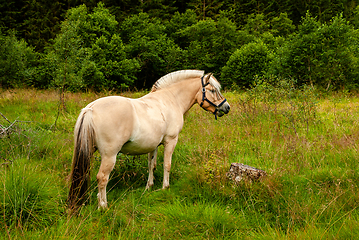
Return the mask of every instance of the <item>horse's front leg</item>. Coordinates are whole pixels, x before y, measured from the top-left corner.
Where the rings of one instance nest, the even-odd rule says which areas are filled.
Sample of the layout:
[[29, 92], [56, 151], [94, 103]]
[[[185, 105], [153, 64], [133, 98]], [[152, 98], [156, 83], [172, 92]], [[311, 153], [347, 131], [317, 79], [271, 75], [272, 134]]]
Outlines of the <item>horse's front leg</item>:
[[114, 167], [116, 160], [116, 155], [112, 155], [114, 156], [100, 156], [102, 157], [101, 164], [99, 171], [97, 175], [98, 187], [98, 208], [101, 209], [106, 209], [107, 207], [106, 187], [109, 180], [109, 176]]
[[148, 162], [149, 174], [147, 183], [146, 188], [146, 190], [149, 190], [154, 184], [154, 179], [153, 172], [155, 168], [156, 170], [156, 166], [157, 152], [158, 148], [156, 148], [156, 149], [148, 154]]
[[163, 187], [161, 188], [165, 189], [169, 187], [169, 176], [171, 168], [171, 164], [172, 156], [173, 152], [178, 140], [178, 136], [175, 137], [165, 141], [164, 146], [164, 165], [163, 163], [164, 168], [163, 185]]

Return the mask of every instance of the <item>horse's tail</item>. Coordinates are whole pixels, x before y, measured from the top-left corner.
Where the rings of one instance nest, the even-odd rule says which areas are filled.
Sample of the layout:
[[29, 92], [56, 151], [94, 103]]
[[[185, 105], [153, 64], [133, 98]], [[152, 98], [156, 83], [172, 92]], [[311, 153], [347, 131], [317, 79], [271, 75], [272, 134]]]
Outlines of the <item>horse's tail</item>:
[[71, 209], [76, 209], [85, 202], [87, 196], [87, 192], [90, 173], [90, 160], [94, 152], [95, 134], [93, 126], [92, 108], [83, 108], [78, 118], [75, 126], [74, 135], [74, 150], [72, 163], [71, 182], [71, 186], [69, 191], [68, 200], [68, 207]]

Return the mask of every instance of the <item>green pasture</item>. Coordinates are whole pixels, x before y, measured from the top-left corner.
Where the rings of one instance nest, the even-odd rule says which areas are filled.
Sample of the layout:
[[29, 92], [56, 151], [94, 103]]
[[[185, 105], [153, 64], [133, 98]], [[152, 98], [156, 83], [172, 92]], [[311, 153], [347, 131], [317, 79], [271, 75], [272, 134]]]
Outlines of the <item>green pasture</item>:
[[[151, 192], [145, 192], [148, 171], [146, 156], [119, 156], [108, 187], [109, 208], [105, 211], [97, 211], [97, 185], [95, 177], [100, 163], [100, 156], [96, 153], [92, 162], [92, 183], [89, 203], [74, 217], [67, 214], [66, 203], [73, 146], [73, 128], [80, 110], [90, 102], [100, 97], [116, 94], [112, 92], [98, 93], [66, 93], [62, 104], [57, 91], [24, 89], [0, 90], [0, 147], [0, 239], [359, 239], [359, 175], [358, 171], [359, 109], [359, 95], [344, 93], [323, 94], [307, 86], [301, 89], [275, 88], [262, 83], [251, 90], [244, 92], [224, 92], [225, 97], [231, 105], [231, 113], [215, 121], [214, 116], [195, 105], [185, 116], [185, 124], [174, 153], [170, 181], [171, 189], [161, 190], [163, 172], [162, 168], [163, 148], [159, 148], [158, 164], [155, 174], [155, 185]], [[233, 184], [226, 175], [232, 162], [243, 163], [266, 171], [268, 176], [260, 182]], [[128, 97], [141, 97], [145, 92], [125, 92], [119, 94]]]

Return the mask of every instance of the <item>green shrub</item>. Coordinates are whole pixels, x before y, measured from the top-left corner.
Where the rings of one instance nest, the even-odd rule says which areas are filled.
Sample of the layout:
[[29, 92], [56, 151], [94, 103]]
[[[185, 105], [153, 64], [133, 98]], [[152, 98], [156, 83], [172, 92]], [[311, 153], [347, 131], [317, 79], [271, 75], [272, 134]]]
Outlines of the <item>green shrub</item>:
[[242, 88], [246, 88], [250, 87], [253, 82], [255, 76], [260, 76], [264, 75], [267, 69], [268, 64], [270, 61], [270, 56], [269, 51], [266, 44], [261, 41], [252, 42], [242, 46], [242, 47], [234, 52], [226, 64], [222, 69], [221, 76], [221, 81], [225, 86], [230, 87], [234, 85]]
[[28, 85], [32, 85], [32, 81], [34, 80], [33, 76], [35, 73], [35, 67], [38, 58], [36, 53], [34, 52], [33, 48], [29, 47], [25, 41], [17, 39], [14, 33], [10, 33], [10, 35], [4, 35], [0, 32], [0, 87], [7, 88], [18, 87], [22, 87]]
[[336, 16], [329, 24], [321, 24], [308, 13], [303, 20], [302, 24], [298, 27], [299, 31], [291, 36], [276, 53], [271, 68], [271, 72], [279, 76], [286, 78], [293, 78], [298, 80], [298, 85], [308, 84], [317, 86], [323, 89], [338, 89], [342, 87], [353, 88], [357, 87], [359, 74], [358, 67], [359, 52], [358, 49], [358, 32], [341, 16]]

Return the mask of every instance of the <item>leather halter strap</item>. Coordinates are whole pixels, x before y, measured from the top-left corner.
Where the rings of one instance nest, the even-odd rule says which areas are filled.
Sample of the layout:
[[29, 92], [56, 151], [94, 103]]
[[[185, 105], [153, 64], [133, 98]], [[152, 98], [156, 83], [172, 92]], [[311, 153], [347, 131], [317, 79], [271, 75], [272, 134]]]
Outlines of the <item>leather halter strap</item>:
[[217, 105], [208, 99], [207, 99], [206, 95], [206, 91], [205, 87], [210, 84], [209, 83], [208, 81], [205, 85], [203, 80], [204, 76], [201, 77], [202, 89], [202, 102], [200, 104], [200, 108], [201, 106], [204, 110], [208, 111], [207, 109], [203, 108], [203, 105], [205, 101], [207, 102], [214, 107], [215, 107], [215, 111], [212, 113], [215, 115], [215, 119], [217, 120], [217, 116], [218, 108], [220, 107], [227, 101], [226, 98], [218, 105]]

